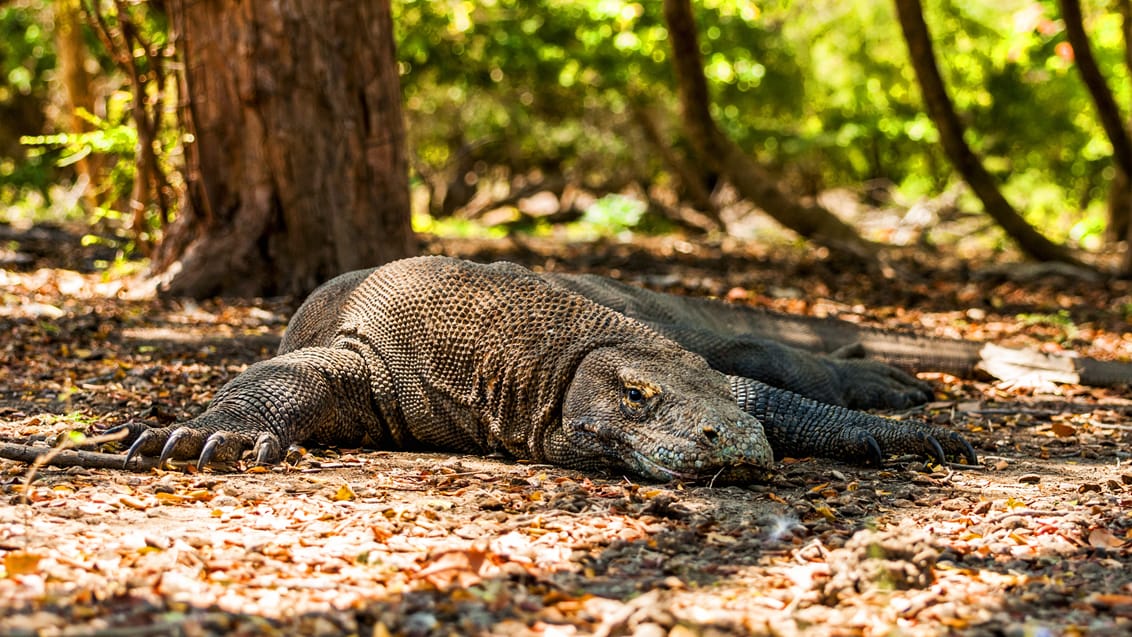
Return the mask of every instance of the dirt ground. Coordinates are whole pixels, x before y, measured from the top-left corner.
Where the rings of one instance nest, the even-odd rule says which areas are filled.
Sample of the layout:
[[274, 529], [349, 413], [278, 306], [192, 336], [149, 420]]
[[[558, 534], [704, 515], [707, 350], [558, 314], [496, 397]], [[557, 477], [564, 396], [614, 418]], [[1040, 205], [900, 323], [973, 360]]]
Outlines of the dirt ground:
[[[743, 486], [644, 483], [624, 476], [594, 475], [494, 458], [365, 450], [314, 450], [294, 465], [233, 473], [57, 469], [0, 460], [0, 634], [611, 635], [1115, 635], [1132, 633], [1132, 470], [1127, 465], [1132, 391], [1067, 386], [1032, 389], [925, 373], [938, 387], [938, 401], [896, 417], [921, 417], [958, 429], [974, 443], [982, 464], [975, 468], [931, 467], [916, 459], [897, 459], [879, 471], [824, 460], [788, 459], [768, 483]], [[135, 418], [161, 425], [198, 414], [216, 389], [250, 363], [271, 355], [295, 301], [286, 299], [198, 303], [156, 300], [135, 280], [107, 278], [92, 267], [103, 255], [54, 228], [19, 231], [0, 225], [0, 440], [52, 445], [75, 429], [92, 434]], [[865, 273], [815, 252], [651, 239], [570, 246], [534, 240], [428, 241], [424, 250], [483, 260], [507, 258], [541, 269], [602, 272], [662, 289], [935, 334], [1052, 349], [1066, 348], [1104, 359], [1132, 360], [1132, 286], [1067, 274], [1002, 268], [929, 253], [907, 255], [883, 273]]]

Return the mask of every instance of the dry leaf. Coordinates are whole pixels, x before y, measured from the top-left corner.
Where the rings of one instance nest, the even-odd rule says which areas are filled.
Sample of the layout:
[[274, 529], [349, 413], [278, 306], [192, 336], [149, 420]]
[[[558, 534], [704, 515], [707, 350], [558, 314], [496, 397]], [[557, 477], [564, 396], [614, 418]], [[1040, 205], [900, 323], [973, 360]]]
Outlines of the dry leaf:
[[815, 512], [819, 514], [829, 521], [832, 521], [836, 519], [836, 514], [830, 507], [823, 504], [816, 504], [812, 507]]
[[24, 551], [13, 551], [6, 554], [3, 562], [6, 573], [10, 577], [16, 575], [25, 575], [37, 572], [39, 563], [42, 558], [42, 556]]
[[1077, 431], [1076, 427], [1067, 423], [1058, 421], [1052, 423], [1051, 428], [1052, 432], [1058, 437], [1064, 438], [1076, 435]]
[[137, 510], [144, 511], [147, 507], [143, 502], [131, 496], [124, 495], [119, 498], [118, 502], [122, 505]]
[[1096, 528], [1089, 532], [1088, 539], [1089, 545], [1095, 548], [1115, 549], [1124, 546], [1124, 541], [1119, 538], [1106, 528]]
[[472, 548], [464, 550], [455, 550], [442, 553], [415, 574], [436, 587], [442, 589], [455, 582], [465, 589], [482, 581], [485, 569], [490, 563], [487, 559], [487, 551]]
[[722, 534], [715, 532], [709, 532], [705, 538], [708, 543], [715, 543], [729, 545], [738, 543], [738, 539], [732, 536]]
[[1125, 617], [1132, 616], [1132, 595], [1122, 594], [1111, 594], [1099, 593], [1088, 596], [1088, 601], [1091, 605], [1102, 608], [1115, 615]]
[[338, 488], [332, 499], [336, 501], [347, 501], [356, 499], [356, 494], [348, 484], [344, 483]]
[[154, 495], [158, 501], [163, 504], [178, 504], [186, 501], [186, 497], [172, 493], [158, 492]]

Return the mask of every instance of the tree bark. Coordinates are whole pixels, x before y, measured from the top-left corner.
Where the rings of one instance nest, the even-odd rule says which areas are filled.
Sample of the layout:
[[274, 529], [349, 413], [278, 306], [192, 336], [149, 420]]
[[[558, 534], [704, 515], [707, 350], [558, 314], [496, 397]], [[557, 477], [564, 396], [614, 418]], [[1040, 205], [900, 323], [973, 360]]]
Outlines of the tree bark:
[[702, 158], [732, 183], [741, 196], [760, 207], [779, 223], [805, 237], [827, 246], [871, 261], [875, 257], [876, 246], [862, 239], [854, 229], [829, 211], [815, 204], [806, 204], [792, 198], [779, 188], [767, 169], [744, 151], [719, 129], [710, 112], [710, 101], [690, 0], [665, 0], [664, 6], [685, 132], [696, 151]]
[[155, 261], [166, 293], [186, 296], [304, 294], [335, 274], [408, 256], [417, 250], [411, 228], [405, 136], [389, 0], [325, 3], [319, 0], [284, 0], [268, 3], [251, 0], [178, 0], [170, 3], [171, 22], [182, 64], [183, 121], [192, 141], [186, 144], [186, 197], [179, 218], [167, 233]]
[[1078, 0], [1059, 0], [1062, 16], [1065, 23], [1067, 39], [1073, 50], [1075, 65], [1094, 103], [1099, 119], [1114, 149], [1114, 160], [1119, 168], [1126, 174], [1132, 174], [1132, 143], [1122, 121], [1119, 107], [1093, 55], [1088, 37], [1083, 25], [1083, 16]]
[[986, 169], [964, 139], [964, 130], [947, 92], [935, 60], [933, 47], [919, 0], [894, 0], [915, 73], [919, 82], [927, 111], [939, 132], [942, 146], [949, 159], [983, 204], [986, 211], [1029, 257], [1044, 261], [1059, 261], [1084, 266], [1066, 247], [1052, 242], [1034, 229], [1011, 205], [1002, 194], [994, 178]]

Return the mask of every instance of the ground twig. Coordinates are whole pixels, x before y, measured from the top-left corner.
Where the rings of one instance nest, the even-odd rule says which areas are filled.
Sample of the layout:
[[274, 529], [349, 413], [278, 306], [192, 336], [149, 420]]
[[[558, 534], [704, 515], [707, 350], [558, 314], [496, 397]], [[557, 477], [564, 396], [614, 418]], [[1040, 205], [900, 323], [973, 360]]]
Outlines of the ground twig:
[[145, 471], [157, 466], [157, 459], [136, 457], [127, 468], [124, 455], [69, 449], [38, 447], [15, 443], [0, 443], [0, 458], [22, 462], [33, 465], [30, 475], [34, 476], [35, 469], [44, 466], [69, 467], [80, 467], [94, 469], [125, 469]]

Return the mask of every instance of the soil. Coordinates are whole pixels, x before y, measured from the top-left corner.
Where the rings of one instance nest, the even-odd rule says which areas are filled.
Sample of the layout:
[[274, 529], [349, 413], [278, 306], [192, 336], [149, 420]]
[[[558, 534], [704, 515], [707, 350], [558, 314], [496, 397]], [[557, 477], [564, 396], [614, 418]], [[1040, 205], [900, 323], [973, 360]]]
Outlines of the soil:
[[[611, 635], [1117, 635], [1132, 632], [1132, 470], [1128, 466], [1132, 391], [1063, 385], [1033, 388], [923, 373], [938, 389], [937, 402], [893, 416], [921, 417], [962, 431], [980, 453], [978, 467], [929, 466], [919, 459], [897, 458], [878, 471], [826, 460], [787, 459], [766, 483], [743, 486], [643, 482], [627, 476], [594, 475], [497, 458], [355, 449], [314, 449], [291, 465], [229, 472], [56, 469], [0, 460], [0, 634]], [[249, 364], [271, 355], [295, 303], [292, 299], [192, 302], [156, 299], [138, 279], [108, 278], [93, 266], [102, 255], [59, 228], [36, 228], [34, 234], [0, 226], [0, 439], [49, 446], [131, 421], [165, 425], [198, 414], [217, 389]], [[1070, 272], [1005, 268], [919, 249], [872, 273], [815, 251], [664, 238], [568, 245], [540, 240], [427, 241], [422, 249], [481, 260], [507, 258], [538, 269], [600, 272], [661, 289], [877, 325], [1122, 360], [1132, 359], [1129, 283], [1089, 279]]]

